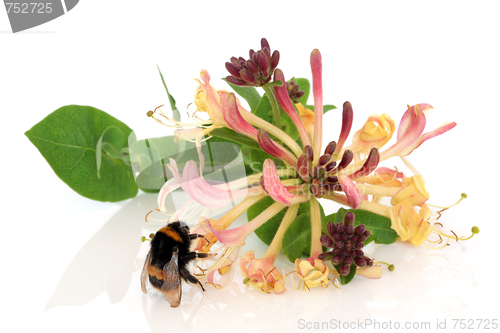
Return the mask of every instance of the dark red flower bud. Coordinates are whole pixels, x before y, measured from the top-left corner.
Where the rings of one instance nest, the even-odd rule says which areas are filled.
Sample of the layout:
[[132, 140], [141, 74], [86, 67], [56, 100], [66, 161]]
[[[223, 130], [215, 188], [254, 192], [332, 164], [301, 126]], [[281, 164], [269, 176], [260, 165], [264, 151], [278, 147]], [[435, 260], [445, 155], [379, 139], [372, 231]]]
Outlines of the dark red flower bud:
[[334, 255], [331, 259], [332, 264], [337, 265], [341, 263], [342, 261], [342, 256], [340, 255]]
[[344, 276], [348, 275], [350, 272], [350, 265], [344, 264], [340, 267], [339, 274], [340, 274]]
[[[272, 72], [277, 68], [280, 58], [280, 54], [278, 50], [275, 50], [272, 55], [271, 58], [270, 62], [271, 72]], [[305, 93], [304, 91], [303, 94]]]
[[326, 147], [324, 153], [326, 154], [333, 155], [334, 152], [336, 147], [336, 143], [335, 141], [331, 141]]
[[250, 84], [253, 85], [257, 84], [257, 80], [250, 70], [246, 69], [242, 69], [239, 73], [241, 78]]
[[262, 38], [261, 41], [261, 49], [268, 48], [269, 50], [271, 49], [269, 44], [266, 38]]
[[362, 257], [356, 257], [354, 260], [354, 263], [359, 267], [363, 267], [367, 265], [366, 260]]
[[318, 161], [318, 165], [321, 166], [326, 165], [330, 160], [331, 159], [331, 155], [327, 154], [325, 154], [320, 157]]
[[355, 229], [355, 231], [354, 231], [356, 235], [362, 235], [363, 233], [366, 229], [365, 225], [361, 224], [362, 225], [358, 225]]
[[240, 69], [235, 65], [233, 63], [227, 62], [226, 61], [225, 66], [226, 68], [231, 75], [235, 77], [240, 78], [240, 72], [239, 74]]
[[329, 236], [325, 235], [321, 235], [320, 240], [322, 245], [329, 248], [333, 247], [333, 241]]
[[247, 84], [247, 82], [243, 80], [236, 78], [233, 76], [227, 76], [226, 79], [226, 81], [232, 84], [240, 86], [246, 86]]
[[355, 221], [355, 217], [354, 213], [350, 212], [347, 212], [344, 218], [344, 224], [347, 225], [353, 225], [354, 221]]
[[345, 168], [352, 162], [354, 155], [352, 151], [350, 150], [345, 150], [345, 151], [341, 160], [337, 168], [338, 172], [339, 171]]
[[333, 222], [329, 222], [327, 225], [327, 231], [329, 235], [333, 237], [333, 236], [336, 232], [336, 228], [334, 223]]

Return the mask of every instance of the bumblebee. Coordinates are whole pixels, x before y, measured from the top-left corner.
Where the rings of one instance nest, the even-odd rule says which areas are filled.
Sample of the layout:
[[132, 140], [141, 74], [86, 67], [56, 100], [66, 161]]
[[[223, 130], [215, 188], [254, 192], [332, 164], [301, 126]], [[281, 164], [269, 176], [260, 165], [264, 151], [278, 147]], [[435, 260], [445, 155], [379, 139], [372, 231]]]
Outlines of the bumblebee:
[[141, 275], [141, 286], [143, 293], [147, 293], [146, 288], [148, 280], [154, 288], [160, 291], [172, 307], [177, 307], [180, 303], [182, 291], [181, 286], [181, 277], [187, 282], [196, 283], [205, 291], [201, 283], [195, 276], [191, 274], [187, 268], [187, 264], [196, 258], [206, 258], [212, 255], [205, 253], [190, 252], [190, 248], [192, 241], [198, 238], [206, 238], [202, 235], [198, 234], [190, 234], [189, 228], [185, 223], [178, 221], [169, 224], [159, 230], [154, 236], [151, 241], [151, 247], [146, 258]]

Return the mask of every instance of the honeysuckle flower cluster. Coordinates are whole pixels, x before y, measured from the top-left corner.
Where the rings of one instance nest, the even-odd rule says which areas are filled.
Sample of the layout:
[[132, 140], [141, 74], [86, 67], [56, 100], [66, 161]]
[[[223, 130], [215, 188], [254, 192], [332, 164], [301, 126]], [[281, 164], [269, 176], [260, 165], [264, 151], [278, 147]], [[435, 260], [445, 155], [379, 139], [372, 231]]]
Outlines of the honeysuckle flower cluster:
[[[213, 264], [200, 270], [199, 276], [209, 284], [220, 287], [222, 278], [239, 265], [245, 284], [264, 292], [285, 292], [285, 273], [273, 265], [281, 249], [286, 231], [298, 217], [299, 208], [305, 204], [308, 208], [311, 239], [308, 258], [295, 257], [295, 275], [308, 289], [319, 286], [326, 287], [337, 277], [356, 274], [371, 278], [380, 278], [382, 271], [379, 263], [365, 255], [362, 249], [373, 231], [357, 218], [358, 226], [354, 226], [356, 210], [361, 209], [390, 219], [390, 226], [400, 239], [416, 246], [441, 247], [447, 244], [442, 237], [467, 239], [446, 234], [427, 203], [430, 197], [425, 188], [425, 179], [405, 158], [425, 142], [452, 129], [457, 123], [447, 123], [425, 133], [426, 117], [433, 108], [428, 104], [418, 104], [407, 107], [397, 127], [396, 143], [384, 149], [396, 130], [395, 123], [388, 114], [371, 115], [360, 129], [353, 134], [351, 145], [347, 143], [352, 128], [354, 113], [352, 103], [344, 102], [342, 109], [342, 126], [337, 138], [323, 148], [323, 78], [321, 52], [315, 48], [310, 55], [314, 108], [296, 101], [307, 93], [294, 81], [286, 81], [285, 73], [278, 68], [280, 56], [278, 51], [271, 52], [268, 41], [262, 38], [260, 51], [249, 50], [249, 59], [233, 57], [224, 65], [230, 74], [225, 81], [248, 90], [262, 87], [271, 107], [272, 123], [243, 107], [238, 97], [231, 92], [214, 88], [207, 70], [201, 70], [194, 101], [198, 112], [206, 112], [208, 120], [193, 116], [191, 122], [181, 122], [160, 112], [148, 114], [160, 123], [177, 127], [175, 134], [178, 139], [192, 140], [198, 144], [199, 160], [186, 162], [182, 170], [172, 158], [166, 166], [174, 176], [161, 189], [158, 198], [158, 209], [166, 213], [165, 198], [180, 186], [192, 198], [178, 211], [173, 213], [171, 219], [177, 219], [194, 201], [204, 207], [198, 217], [199, 224], [191, 231], [205, 236], [198, 241], [197, 252], [216, 252], [220, 254]], [[214, 184], [205, 180], [202, 173], [206, 157], [201, 152], [201, 143], [218, 128], [225, 128], [258, 144], [261, 150], [273, 157], [264, 160], [260, 171], [241, 179], [222, 184]], [[238, 259], [246, 238], [256, 230], [282, 211], [286, 212], [263, 258], [256, 258], [253, 251], [246, 252]], [[319, 199], [328, 199], [354, 210], [346, 215], [343, 223], [322, 220]], [[271, 198], [273, 203], [244, 225], [231, 229], [232, 222], [264, 198]], [[414, 175], [406, 175], [399, 171], [378, 164], [394, 157], [400, 157]], [[295, 140], [282, 126], [280, 109], [288, 116], [299, 135]], [[208, 218], [211, 211], [226, 207], [236, 199], [242, 200], [216, 220]], [[323, 246], [330, 249], [325, 252]]]

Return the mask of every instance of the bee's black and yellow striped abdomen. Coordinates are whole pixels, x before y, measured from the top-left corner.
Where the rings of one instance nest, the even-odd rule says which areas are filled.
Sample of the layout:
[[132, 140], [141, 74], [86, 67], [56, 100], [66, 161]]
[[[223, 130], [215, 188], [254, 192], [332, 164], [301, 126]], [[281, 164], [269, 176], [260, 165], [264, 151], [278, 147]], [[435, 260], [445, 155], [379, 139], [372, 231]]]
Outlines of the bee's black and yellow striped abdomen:
[[[181, 258], [189, 252], [191, 242], [189, 236], [189, 229], [178, 222], [174, 222], [162, 228], [156, 233], [151, 242], [151, 264], [148, 269], [149, 281], [154, 287], [160, 289], [164, 281], [163, 267], [170, 261], [174, 248], [179, 249], [179, 258]], [[180, 260], [179, 259], [178, 267], [183, 267], [187, 264]]]

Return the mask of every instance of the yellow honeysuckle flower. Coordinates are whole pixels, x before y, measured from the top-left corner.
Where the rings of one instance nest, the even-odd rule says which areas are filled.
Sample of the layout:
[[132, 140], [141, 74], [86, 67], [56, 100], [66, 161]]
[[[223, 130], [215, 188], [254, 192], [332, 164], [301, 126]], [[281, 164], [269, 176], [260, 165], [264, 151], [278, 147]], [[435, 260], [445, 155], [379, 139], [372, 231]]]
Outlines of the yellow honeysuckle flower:
[[410, 177], [403, 179], [403, 184], [401, 188], [392, 198], [391, 203], [394, 206], [401, 202], [408, 199], [413, 206], [420, 206], [426, 202], [429, 198], [429, 194], [426, 190], [424, 185], [424, 176], [420, 175]]
[[311, 288], [322, 286], [328, 286], [329, 282], [329, 268], [322, 260], [318, 259], [309, 258], [305, 260], [296, 259], [295, 264], [297, 274], [300, 279], [304, 281], [306, 287]]
[[391, 228], [395, 230], [401, 238], [402, 241], [409, 241], [414, 245], [418, 246], [424, 243], [433, 230], [433, 227], [428, 222], [431, 212], [429, 208], [424, 204], [418, 213], [415, 210], [410, 200], [407, 199], [402, 201], [393, 207], [390, 213], [391, 215]]

